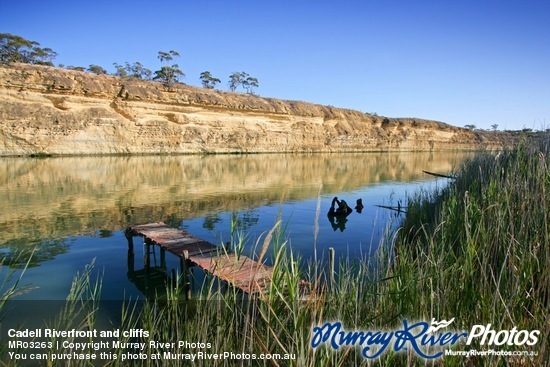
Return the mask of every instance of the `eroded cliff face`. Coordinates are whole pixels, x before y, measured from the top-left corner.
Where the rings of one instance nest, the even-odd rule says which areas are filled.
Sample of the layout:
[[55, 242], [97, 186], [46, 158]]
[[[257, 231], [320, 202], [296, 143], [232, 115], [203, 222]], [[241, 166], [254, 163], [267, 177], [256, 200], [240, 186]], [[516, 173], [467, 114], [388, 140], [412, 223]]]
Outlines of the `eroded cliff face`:
[[390, 119], [349, 110], [294, 101], [287, 101], [244, 94], [203, 89], [179, 84], [168, 89], [160, 83], [93, 74], [50, 67], [21, 64], [0, 64], [0, 155], [7, 156], [39, 154], [121, 154], [267, 152], [426, 150], [469, 149], [501, 143], [485, 135], [439, 122], [415, 119]]

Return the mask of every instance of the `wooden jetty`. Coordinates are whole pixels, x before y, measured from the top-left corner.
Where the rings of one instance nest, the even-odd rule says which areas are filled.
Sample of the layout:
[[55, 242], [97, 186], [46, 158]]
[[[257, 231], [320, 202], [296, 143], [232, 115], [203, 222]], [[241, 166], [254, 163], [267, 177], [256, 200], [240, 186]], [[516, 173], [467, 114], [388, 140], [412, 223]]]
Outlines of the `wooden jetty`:
[[[161, 263], [164, 262], [165, 250], [179, 257], [182, 270], [192, 266], [198, 266], [205, 271], [250, 295], [267, 292], [273, 275], [273, 268], [255, 261], [245, 256], [232, 253], [229, 249], [214, 245], [199, 238], [193, 236], [183, 230], [171, 227], [162, 222], [131, 226], [126, 230], [126, 236], [128, 240], [129, 252], [133, 253], [133, 245], [132, 236], [144, 236], [146, 246], [155, 245], [161, 247]], [[148, 261], [148, 253], [145, 260]]]

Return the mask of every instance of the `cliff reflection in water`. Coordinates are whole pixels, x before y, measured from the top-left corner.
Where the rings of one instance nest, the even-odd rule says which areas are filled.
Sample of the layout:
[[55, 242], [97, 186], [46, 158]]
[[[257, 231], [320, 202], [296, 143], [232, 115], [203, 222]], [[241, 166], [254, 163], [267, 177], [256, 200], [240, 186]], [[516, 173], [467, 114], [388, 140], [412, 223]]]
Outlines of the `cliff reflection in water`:
[[37, 241], [56, 240], [76, 235], [103, 233], [122, 229], [129, 224], [162, 221], [175, 222], [204, 216], [206, 222], [216, 219], [216, 213], [239, 211], [270, 204], [318, 197], [320, 184], [323, 194], [336, 194], [387, 181], [406, 182], [426, 177], [422, 170], [447, 173], [457, 166], [468, 153], [460, 152], [438, 152], [434, 153], [389, 153], [284, 155], [276, 154], [249, 155], [129, 156], [44, 158], [0, 158], [0, 225], [2, 232], [0, 249], [24, 247]]

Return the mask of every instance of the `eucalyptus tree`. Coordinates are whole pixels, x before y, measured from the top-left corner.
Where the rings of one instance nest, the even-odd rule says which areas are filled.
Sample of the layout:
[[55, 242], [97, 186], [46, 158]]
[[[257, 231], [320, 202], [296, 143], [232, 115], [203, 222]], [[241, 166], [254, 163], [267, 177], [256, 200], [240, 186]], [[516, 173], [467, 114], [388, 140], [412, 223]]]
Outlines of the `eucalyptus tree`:
[[124, 66], [117, 63], [112, 63], [115, 67], [116, 71], [115, 71], [114, 75], [122, 77], [129, 77], [137, 79], [146, 80], [150, 80], [152, 75], [151, 70], [146, 68], [139, 62], [135, 62], [131, 64], [126, 61]]
[[259, 86], [258, 79], [249, 76], [249, 74], [243, 71], [244, 72], [235, 72], [230, 75], [229, 85], [230, 91], [235, 91], [241, 85], [248, 93], [253, 94], [253, 90]]
[[209, 71], [205, 71], [200, 74], [200, 79], [204, 88], [209, 89], [214, 89], [216, 85], [220, 83], [220, 79], [213, 77]]
[[[179, 67], [178, 64], [168, 65], [162, 66], [160, 70], [155, 71], [155, 75], [152, 80], [158, 80], [164, 84], [165, 86], [170, 87], [174, 83], [179, 82], [179, 78], [186, 76]], [[158, 59], [163, 63], [168, 63], [174, 59], [174, 57], [178, 57], [181, 55], [176, 51], [172, 50], [168, 52], [158, 51]]]
[[38, 42], [28, 40], [22, 37], [8, 33], [0, 33], [0, 61], [7, 62], [17, 62], [53, 66], [53, 61], [58, 54], [50, 48], [42, 48]]
[[257, 88], [259, 85], [258, 79], [256, 78], [251, 77], [247, 77], [242, 83], [243, 88], [245, 88], [248, 94], [254, 94], [254, 88]]
[[243, 79], [243, 75], [247, 74], [243, 72], [239, 73], [240, 72], [234, 72], [229, 76], [229, 80], [228, 84], [229, 88], [231, 91], [235, 91], [242, 83]]
[[159, 51], [157, 57], [161, 62], [162, 63], [170, 61], [172, 61], [174, 57], [178, 57], [180, 56], [178, 52], [173, 50], [171, 50], [168, 52]]
[[93, 64], [91, 64], [87, 69], [87, 71], [98, 75], [102, 75], [107, 74], [107, 72], [103, 67]]

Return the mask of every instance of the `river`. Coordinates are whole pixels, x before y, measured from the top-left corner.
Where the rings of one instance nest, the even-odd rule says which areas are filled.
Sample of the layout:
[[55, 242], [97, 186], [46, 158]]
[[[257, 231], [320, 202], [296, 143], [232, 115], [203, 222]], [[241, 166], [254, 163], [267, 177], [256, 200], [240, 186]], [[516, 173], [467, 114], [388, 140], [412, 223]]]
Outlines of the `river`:
[[[407, 207], [407, 196], [445, 184], [447, 180], [426, 175], [422, 170], [444, 173], [452, 172], [469, 153], [461, 152], [421, 153], [277, 154], [231, 155], [127, 156], [28, 158], [0, 158], [0, 257], [5, 258], [0, 274], [2, 280], [12, 271], [13, 277], [6, 284], [14, 281], [28, 262], [21, 284], [28, 286], [27, 291], [15, 298], [25, 300], [63, 300], [67, 295], [73, 277], [93, 261], [95, 272], [103, 277], [102, 299], [138, 298], [143, 296], [143, 287], [129, 274], [127, 245], [123, 230], [129, 225], [163, 221], [215, 244], [230, 241], [232, 220], [247, 240], [243, 253], [251, 255], [278, 219], [282, 219], [283, 235], [289, 246], [306, 262], [312, 260], [315, 246], [319, 258], [325, 258], [329, 247], [334, 248], [339, 259], [367, 257], [377, 249], [389, 225], [398, 222], [402, 214], [376, 205]], [[362, 199], [364, 207], [360, 213], [356, 210], [342, 221], [331, 222], [326, 214], [334, 196], [347, 201], [353, 209], [357, 199]], [[143, 269], [143, 246], [136, 245], [135, 269]], [[167, 254], [166, 275], [180, 264], [173, 255]], [[158, 265], [159, 256], [158, 249], [152, 256], [153, 266]]]

